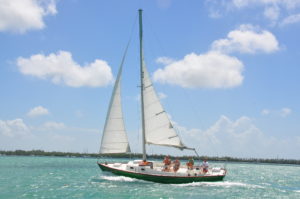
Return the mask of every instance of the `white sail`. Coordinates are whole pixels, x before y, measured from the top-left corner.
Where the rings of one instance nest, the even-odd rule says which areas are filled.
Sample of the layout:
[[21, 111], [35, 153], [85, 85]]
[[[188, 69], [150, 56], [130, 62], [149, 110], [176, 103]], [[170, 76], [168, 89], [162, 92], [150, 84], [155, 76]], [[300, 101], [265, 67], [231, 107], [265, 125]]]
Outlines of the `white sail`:
[[144, 107], [145, 127], [146, 143], [149, 144], [168, 146], [176, 147], [182, 149], [186, 148], [182, 142], [180, 138], [176, 132], [167, 114], [164, 110], [161, 104], [153, 86], [144, 62], [143, 67], [143, 81], [144, 89], [143, 93], [144, 99]]
[[120, 83], [121, 79], [122, 67], [124, 59], [124, 57], [115, 83], [115, 84], [113, 92], [110, 103], [109, 109], [106, 118], [102, 139], [100, 151], [100, 153], [104, 154], [117, 153], [123, 153], [130, 152], [130, 149], [125, 129], [122, 110], [121, 99], [121, 85]]

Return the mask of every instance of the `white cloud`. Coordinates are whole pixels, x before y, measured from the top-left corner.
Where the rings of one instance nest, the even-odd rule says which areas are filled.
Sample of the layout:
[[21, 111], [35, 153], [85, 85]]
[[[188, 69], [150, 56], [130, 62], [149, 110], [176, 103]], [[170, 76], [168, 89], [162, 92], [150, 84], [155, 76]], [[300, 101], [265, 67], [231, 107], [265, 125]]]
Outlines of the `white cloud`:
[[[256, 17], [260, 19], [262, 15], [268, 20], [270, 20], [272, 26], [277, 25], [275, 24], [284, 25], [291, 24], [300, 22], [300, 21], [295, 18], [299, 12], [300, 4], [300, 0], [227, 0], [229, 1], [223, 0], [206, 0], [207, 4], [209, 8], [209, 17], [215, 18], [213, 13], [218, 13], [219, 17], [229, 12], [238, 11], [242, 11], [246, 9], [255, 9], [255, 12], [251, 12], [251, 17], [252, 19]], [[282, 21], [281, 24], [277, 22]]]
[[75, 138], [70, 136], [68, 136], [57, 134], [53, 134], [51, 137], [51, 139], [55, 141], [56, 142], [64, 144], [67, 143], [71, 143], [75, 141]]
[[[274, 157], [299, 159], [300, 143], [300, 136], [282, 138], [270, 136], [264, 133], [255, 125], [254, 120], [245, 116], [232, 120], [225, 116], [221, 116], [218, 120], [205, 130], [195, 128], [191, 129], [173, 123], [178, 130], [185, 144], [190, 147], [195, 147], [198, 151], [200, 155], [215, 156], [251, 157], [266, 158], [274, 158]], [[87, 129], [67, 126], [60, 122], [45, 122], [41, 127], [29, 126], [21, 119], [16, 119], [6, 121], [0, 120], [0, 145], [3, 149], [8, 150], [25, 149], [27, 150], [38, 149], [50, 151], [65, 151], [82, 152], [87, 150], [90, 152], [98, 152], [100, 135], [99, 129]], [[129, 135], [134, 139], [134, 135], [130, 133]], [[183, 155], [189, 152], [184, 150]], [[179, 151], [175, 150], [177, 156]], [[162, 153], [162, 151], [158, 151], [155, 153]], [[136, 143], [137, 147], [140, 143]]]
[[217, 18], [221, 18], [226, 10], [230, 10], [230, 6], [231, 6], [228, 2], [228, 0], [206, 0], [205, 3], [206, 7], [207, 5], [209, 17], [217, 19]]
[[40, 54], [33, 55], [29, 58], [18, 57], [17, 61], [17, 65], [21, 73], [25, 75], [30, 75], [42, 79], [50, 79], [53, 83], [58, 84], [62, 84], [73, 87], [78, 87], [85, 86], [96, 87], [103, 86], [107, 85], [112, 82], [113, 78], [110, 66], [105, 61], [97, 59], [93, 62], [84, 66], [81, 66], [73, 60], [71, 53], [66, 51], [60, 51], [56, 54], [52, 53], [47, 56]]
[[291, 15], [283, 19], [281, 23], [280, 24], [281, 26], [285, 26], [291, 24], [292, 24], [300, 22], [300, 14], [293, 14], [295, 15]]
[[277, 156], [285, 158], [300, 158], [298, 151], [300, 150], [300, 140], [296, 136], [296, 139], [291, 137], [283, 139], [264, 134], [260, 129], [256, 127], [252, 119], [245, 116], [241, 117], [234, 121], [225, 116], [221, 116], [212, 126], [205, 130], [195, 129], [188, 129], [184, 127], [178, 127], [186, 144], [190, 144], [198, 149], [201, 155], [218, 156], [249, 157], [270, 158], [278, 157]]
[[282, 108], [280, 112], [280, 114], [282, 117], [286, 117], [292, 113], [292, 110], [289, 108]]
[[61, 122], [55, 122], [51, 121], [40, 125], [34, 126], [30, 126], [21, 119], [16, 119], [14, 120], [8, 120], [6, 121], [0, 120], [0, 143], [1, 149], [8, 150], [14, 150], [21, 149], [26, 150], [39, 149], [47, 151], [55, 151], [78, 152], [97, 152], [99, 149], [99, 144], [100, 134], [99, 129], [91, 129], [74, 127], [68, 126]]
[[236, 52], [253, 54], [259, 52], [270, 53], [279, 50], [278, 42], [275, 36], [270, 32], [265, 30], [261, 31], [251, 25], [245, 25], [245, 24], [240, 26], [237, 30], [230, 31], [228, 34], [226, 39], [220, 39], [213, 42], [212, 46], [212, 50], [221, 52], [226, 53]]
[[156, 0], [156, 2], [159, 8], [165, 9], [170, 7], [172, 3], [172, 0]]
[[81, 118], [85, 117], [84, 116], [84, 112], [80, 110], [79, 110], [75, 111], [75, 113], [76, 117]]
[[11, 137], [22, 136], [28, 134], [30, 131], [28, 127], [23, 121], [24, 120], [17, 118], [19, 119], [12, 120], [8, 120], [6, 121], [0, 120], [0, 135], [6, 136], [7, 137]]
[[270, 114], [270, 110], [267, 109], [263, 109], [261, 112], [262, 115], [266, 115]]
[[38, 106], [33, 108], [26, 114], [30, 117], [33, 117], [45, 115], [48, 115], [49, 113], [48, 109], [45, 108], [41, 106]]
[[60, 130], [66, 128], [65, 124], [61, 122], [47, 122], [43, 124], [43, 127], [47, 130], [54, 130], [52, 129], [56, 130]]
[[[231, 2], [233, 6], [237, 7], [238, 8], [242, 8], [256, 6], [280, 6], [286, 9], [294, 9], [299, 6], [300, 6], [300, 1], [298, 0], [232, 0]], [[229, 2], [230, 4], [230, 1]]]
[[278, 7], [274, 6], [270, 6], [270, 7], [265, 8], [264, 12], [264, 16], [269, 19], [273, 21], [276, 21], [278, 18], [280, 14], [280, 11]]
[[242, 74], [244, 66], [242, 62], [235, 57], [227, 55], [225, 54], [235, 52], [252, 54], [261, 52], [266, 53], [270, 53], [279, 50], [279, 45], [275, 36], [271, 33], [269, 31], [263, 30], [248, 24], [239, 25], [239, 28], [228, 33], [227, 38], [216, 40], [212, 43], [211, 48], [207, 53], [198, 55], [194, 53], [187, 54], [182, 60], [176, 60], [166, 57], [161, 57], [156, 60], [158, 62], [166, 65], [163, 69], [159, 69], [154, 72], [153, 77], [154, 81], [176, 85], [188, 88], [229, 88], [238, 86], [242, 84], [244, 78]]
[[197, 55], [198, 54], [193, 53], [186, 55], [183, 59], [166, 66], [164, 69], [159, 69], [155, 71], [153, 76], [154, 80], [163, 83], [178, 85], [182, 87], [195, 88], [228, 88], [238, 86], [242, 83], [243, 79], [242, 73], [243, 69], [243, 63], [236, 58], [216, 52], [207, 52], [209, 53]]
[[283, 108], [279, 110], [278, 109], [276, 110], [263, 109], [261, 112], [261, 114], [266, 116], [267, 115], [275, 116], [286, 117], [292, 113], [292, 109], [288, 108]]
[[171, 58], [167, 57], [160, 57], [156, 59], [157, 64], [158, 63], [165, 64], [165, 65], [170, 64], [176, 61]]
[[163, 99], [167, 98], [167, 95], [165, 93], [159, 92], [158, 95], [159, 99]]
[[40, 29], [44, 29], [45, 25], [43, 18], [48, 15], [54, 15], [57, 13], [55, 0], [0, 0], [0, 31], [7, 31], [19, 33], [23, 33], [29, 30]]

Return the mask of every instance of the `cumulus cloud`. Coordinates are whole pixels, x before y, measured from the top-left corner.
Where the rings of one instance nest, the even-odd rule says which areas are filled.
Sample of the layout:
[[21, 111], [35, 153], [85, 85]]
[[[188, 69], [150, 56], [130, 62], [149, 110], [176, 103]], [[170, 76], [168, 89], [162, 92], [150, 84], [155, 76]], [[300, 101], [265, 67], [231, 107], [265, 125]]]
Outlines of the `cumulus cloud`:
[[291, 24], [292, 24], [300, 22], [300, 14], [293, 14], [295, 15], [291, 15], [283, 19], [281, 23], [280, 24], [281, 26], [285, 26]]
[[213, 42], [212, 46], [212, 50], [221, 52], [226, 53], [236, 52], [253, 54], [259, 52], [270, 53], [279, 50], [278, 42], [275, 36], [271, 32], [264, 30], [262, 31], [256, 28], [251, 25], [245, 25], [245, 24], [240, 26], [237, 30], [230, 31], [228, 34], [226, 39], [220, 39]]
[[24, 123], [22, 119], [19, 118], [14, 120], [9, 120], [3, 121], [5, 120], [0, 120], [0, 135], [2, 135], [6, 137], [11, 137], [22, 136], [28, 134], [30, 131], [29, 127]]
[[52, 53], [47, 56], [42, 54], [35, 54], [28, 58], [19, 57], [17, 60], [17, 65], [21, 73], [25, 75], [30, 75], [42, 79], [47, 79], [51, 80], [54, 84], [61, 84], [73, 87], [89, 86], [90, 87], [98, 87], [107, 85], [112, 82], [113, 78], [110, 66], [105, 61], [97, 59], [93, 62], [84, 66], [81, 66], [73, 60], [71, 53], [66, 51], [60, 51], [56, 54]]
[[279, 45], [275, 36], [270, 32], [248, 24], [243, 24], [238, 27], [238, 29], [229, 32], [227, 38], [216, 40], [212, 43], [211, 48], [207, 53], [201, 54], [190, 53], [180, 60], [176, 60], [166, 57], [159, 57], [156, 62], [166, 65], [164, 68], [156, 70], [153, 75], [154, 81], [176, 85], [187, 88], [230, 88], [238, 86], [242, 84], [244, 78], [242, 74], [244, 67], [242, 61], [235, 57], [226, 54], [235, 52], [252, 54], [257, 53], [271, 53], [279, 50]]
[[29, 30], [40, 29], [44, 29], [45, 25], [43, 18], [48, 15], [54, 15], [57, 13], [55, 0], [0, 0], [0, 31], [7, 31], [19, 33], [23, 33]]
[[[257, 12], [253, 13], [259, 17], [263, 16], [270, 21], [272, 26], [277, 25], [285, 25], [289, 24], [298, 23], [297, 17], [297, 13], [299, 13], [300, 4], [300, 0], [230, 0], [226, 1], [222, 0], [206, 0], [207, 4], [209, 8], [209, 14], [212, 18], [216, 18], [214, 13], [218, 13], [219, 18], [226, 13], [236, 11], [241, 11], [247, 9], [251, 9], [255, 8]], [[252, 13], [251, 18], [254, 18]]]
[[236, 58], [216, 52], [207, 52], [209, 53], [197, 55], [198, 54], [193, 53], [186, 55], [183, 59], [166, 66], [164, 69], [159, 69], [155, 71], [153, 76], [154, 80], [163, 83], [178, 85], [182, 87], [193, 88], [228, 88], [237, 86], [241, 84], [243, 80], [242, 72], [244, 67], [242, 62]]
[[39, 125], [30, 125], [21, 119], [15, 119], [13, 120], [0, 120], [0, 145], [2, 149], [9, 150], [14, 150], [21, 149], [26, 150], [39, 149], [49, 151], [66, 151], [81, 152], [85, 151], [96, 152], [99, 150], [99, 136], [100, 134], [99, 129], [91, 129], [74, 127], [66, 125], [61, 122], [57, 122], [49, 121]]
[[201, 155], [218, 156], [249, 157], [269, 158], [273, 158], [278, 156], [286, 158], [300, 158], [299, 154], [297, 153], [300, 149], [300, 141], [299, 137], [293, 138], [287, 138], [283, 139], [267, 135], [264, 133], [256, 126], [251, 118], [243, 116], [234, 121], [225, 116], [221, 116], [212, 126], [205, 130], [195, 129], [188, 129], [182, 126], [178, 126], [185, 143], [189, 143], [196, 147]]
[[26, 114], [30, 117], [35, 117], [44, 115], [48, 115], [49, 113], [49, 111], [45, 108], [41, 106], [38, 106], [33, 108]]
[[232, 5], [238, 8], [242, 8], [256, 6], [280, 6], [286, 9], [294, 9], [299, 6], [300, 6], [300, 1], [298, 0], [232, 0], [231, 2], [229, 1], [228, 3], [232, 3]]

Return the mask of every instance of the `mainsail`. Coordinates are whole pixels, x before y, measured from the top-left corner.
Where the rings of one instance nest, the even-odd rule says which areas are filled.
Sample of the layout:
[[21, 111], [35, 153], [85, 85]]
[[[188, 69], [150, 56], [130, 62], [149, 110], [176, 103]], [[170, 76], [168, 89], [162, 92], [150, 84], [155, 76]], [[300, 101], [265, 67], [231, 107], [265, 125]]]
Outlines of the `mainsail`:
[[123, 153], [130, 152], [130, 149], [124, 123], [122, 110], [121, 97], [121, 83], [122, 69], [125, 57], [127, 51], [127, 47], [126, 49], [115, 83], [114, 88], [109, 107], [106, 118], [105, 126], [104, 127], [100, 150], [100, 153], [104, 154], [117, 153]]
[[143, 82], [144, 88], [143, 92], [144, 104], [145, 131], [146, 144], [150, 144], [168, 146], [176, 147], [182, 149], [187, 148], [182, 142], [180, 138], [176, 132], [167, 114], [163, 108], [153, 86], [148, 72], [146, 68], [145, 63], [143, 63]]
[[146, 149], [145, 145], [148, 144], [176, 147], [181, 149], [185, 149], [187, 148], [182, 142], [180, 138], [176, 132], [167, 114], [163, 108], [161, 104], [153, 86], [148, 72], [145, 65], [143, 47], [143, 36], [142, 15], [142, 11], [140, 8], [139, 13], [139, 25], [140, 47], [140, 58], [141, 92], [142, 124], [143, 146], [143, 160], [146, 161]]

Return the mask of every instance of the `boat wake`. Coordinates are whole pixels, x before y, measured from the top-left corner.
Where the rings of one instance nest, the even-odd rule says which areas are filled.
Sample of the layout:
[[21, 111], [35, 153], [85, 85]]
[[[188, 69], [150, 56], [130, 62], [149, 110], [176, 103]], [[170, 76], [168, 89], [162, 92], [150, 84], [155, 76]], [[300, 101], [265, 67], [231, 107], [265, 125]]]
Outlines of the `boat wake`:
[[122, 176], [103, 176], [100, 178], [108, 181], [115, 181], [126, 182], [130, 182], [139, 181], [136, 179]]
[[225, 188], [232, 187], [240, 187], [257, 188], [265, 188], [262, 186], [256, 185], [243, 183], [239, 182], [235, 182], [226, 181], [222, 182], [196, 182], [184, 184], [174, 184], [174, 186], [186, 187], [197, 186], [203, 186], [220, 187], [227, 187]]

